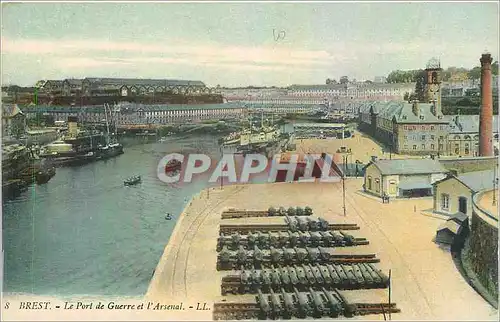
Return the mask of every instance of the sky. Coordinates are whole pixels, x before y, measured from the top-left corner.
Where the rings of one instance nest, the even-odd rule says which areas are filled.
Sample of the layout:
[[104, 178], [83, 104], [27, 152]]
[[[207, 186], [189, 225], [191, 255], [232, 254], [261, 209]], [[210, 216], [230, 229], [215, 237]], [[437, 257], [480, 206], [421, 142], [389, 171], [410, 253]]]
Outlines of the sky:
[[498, 57], [499, 39], [498, 23], [499, 15], [498, 3], [461, 3], [6, 3], [2, 3], [2, 84], [34, 85], [37, 80], [94, 77], [116, 77], [200, 80], [210, 86], [287, 86], [293, 84], [324, 84], [327, 78], [339, 79], [343, 74], [361, 81], [387, 75], [392, 71], [423, 68], [432, 57], [439, 58], [443, 67], [453, 66], [471, 68], [478, 65], [481, 54], [486, 51], [490, 52], [495, 61]]

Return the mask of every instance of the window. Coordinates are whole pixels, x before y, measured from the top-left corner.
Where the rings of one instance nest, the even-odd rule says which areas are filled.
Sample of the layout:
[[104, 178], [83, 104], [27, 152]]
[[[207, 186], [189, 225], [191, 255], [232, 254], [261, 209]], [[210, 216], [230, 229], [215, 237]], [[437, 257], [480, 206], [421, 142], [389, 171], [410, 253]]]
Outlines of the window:
[[433, 144], [431, 144], [431, 150], [434, 150], [435, 149], [435, 145]]
[[408, 138], [409, 137], [405, 135], [404, 138], [404, 140], [407, 140]]
[[444, 150], [443, 149], [443, 144], [439, 144], [439, 146], [438, 146], [440, 151]]
[[413, 145], [413, 150], [416, 150], [417, 149], [417, 145]]
[[431, 135], [431, 140], [435, 140], [435, 136], [433, 135]]
[[445, 138], [443, 136], [439, 136], [439, 139], [442, 140]]
[[380, 188], [380, 181], [377, 177], [377, 179], [375, 179], [375, 191], [378, 192], [379, 192]]
[[421, 146], [422, 150], [425, 150], [425, 144], [422, 144]]
[[425, 140], [426, 138], [425, 134], [424, 136], [423, 134], [421, 137], [421, 140]]
[[441, 194], [441, 209], [444, 210], [449, 210], [449, 196], [450, 195], [442, 193], [444, 194]]
[[430, 126], [430, 130], [434, 130], [434, 126]]
[[372, 190], [372, 177], [370, 176], [369, 175], [367, 184], [368, 186], [368, 190]]
[[455, 154], [459, 154], [460, 151], [459, 144], [455, 144]]

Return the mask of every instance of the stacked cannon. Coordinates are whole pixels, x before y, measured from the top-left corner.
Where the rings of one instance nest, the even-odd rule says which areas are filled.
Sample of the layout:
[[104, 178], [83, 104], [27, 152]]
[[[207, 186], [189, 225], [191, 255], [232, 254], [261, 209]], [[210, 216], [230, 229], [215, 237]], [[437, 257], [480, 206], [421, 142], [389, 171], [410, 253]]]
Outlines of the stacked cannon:
[[237, 294], [256, 293], [258, 289], [271, 290], [277, 291], [283, 288], [290, 292], [294, 287], [304, 291], [310, 287], [317, 288], [325, 287], [339, 289], [358, 289], [387, 288], [389, 280], [388, 276], [373, 266], [372, 264], [361, 263], [359, 264], [307, 264], [287, 266], [275, 266], [269, 269], [251, 269], [247, 270], [242, 267], [240, 273], [226, 276], [222, 278], [221, 291], [222, 295], [229, 294]]
[[227, 210], [222, 213], [222, 219], [240, 218], [251, 217], [263, 217], [286, 216], [286, 215], [293, 216], [309, 216], [313, 214], [312, 209], [309, 207], [301, 208], [303, 207], [290, 207], [287, 209], [284, 207], [275, 208], [271, 206], [267, 211], [249, 210], [241, 210], [231, 209]]
[[[221, 224], [217, 245], [217, 271], [233, 270], [221, 280], [221, 294], [256, 294], [255, 303], [216, 303], [214, 307], [214, 319], [270, 319], [290, 318], [350, 316], [360, 314], [390, 312], [397, 312], [396, 306], [379, 303], [374, 306], [370, 304], [349, 304], [337, 290], [348, 290], [378, 288], [387, 288], [389, 281], [388, 277], [372, 264], [380, 261], [372, 254], [336, 254], [335, 248], [344, 247], [352, 247], [369, 244], [366, 239], [352, 236], [343, 230], [348, 229], [360, 229], [355, 224], [332, 224], [321, 218], [312, 218], [312, 209], [296, 207], [274, 209], [270, 207], [264, 216], [261, 212], [239, 211], [248, 217], [255, 213], [257, 217], [283, 216], [285, 224], [279, 225], [261, 224], [253, 225]], [[237, 213], [233, 210], [232, 216]]]
[[256, 246], [263, 249], [287, 247], [291, 248], [296, 247], [341, 247], [363, 245], [370, 243], [364, 238], [357, 238], [349, 234], [342, 231], [295, 231], [263, 232], [257, 231], [246, 234], [232, 233], [231, 235], [221, 234], [217, 241], [217, 251], [221, 251], [224, 246], [231, 250], [237, 250], [241, 244], [245, 249], [249, 250]]

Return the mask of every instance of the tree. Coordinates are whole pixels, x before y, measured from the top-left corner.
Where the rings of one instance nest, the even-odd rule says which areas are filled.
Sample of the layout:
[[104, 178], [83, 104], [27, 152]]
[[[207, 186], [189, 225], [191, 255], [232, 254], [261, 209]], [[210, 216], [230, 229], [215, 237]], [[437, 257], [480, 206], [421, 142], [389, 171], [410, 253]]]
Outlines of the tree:
[[332, 82], [333, 81], [329, 78], [327, 78], [326, 81], [326, 85], [330, 85]]
[[348, 76], [342, 76], [340, 79], [340, 84], [347, 84], [349, 81]]
[[495, 61], [492, 65], [492, 74], [497, 76], [498, 74], [498, 61]]
[[480, 79], [481, 75], [481, 67], [477, 66], [468, 72], [468, 78], [472, 80], [479, 79]]
[[415, 87], [415, 98], [413, 99], [416, 99], [420, 101], [425, 101], [425, 71], [423, 70], [419, 70], [418, 73], [415, 73], [414, 80], [416, 82]]

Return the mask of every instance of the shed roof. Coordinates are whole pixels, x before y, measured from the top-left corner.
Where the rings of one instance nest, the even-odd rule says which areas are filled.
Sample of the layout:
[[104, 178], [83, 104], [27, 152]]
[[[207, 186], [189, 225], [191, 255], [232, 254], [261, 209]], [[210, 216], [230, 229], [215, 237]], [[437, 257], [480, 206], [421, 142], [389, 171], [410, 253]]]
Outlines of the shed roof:
[[437, 231], [439, 232], [444, 230], [448, 230], [456, 235], [459, 234], [462, 227], [460, 224], [454, 221], [450, 220], [447, 221], [440, 225]]
[[167, 79], [143, 79], [121, 78], [97, 78], [92, 77], [83, 79], [86, 80], [93, 84], [97, 84], [122, 85], [127, 85], [132, 86], [132, 85], [155, 86], [205, 86], [204, 82], [198, 81], [183, 80]]
[[474, 192], [477, 192], [486, 189], [491, 189], [495, 186], [493, 185], [494, 175], [494, 170], [486, 170], [482, 171], [478, 171], [465, 173], [458, 175], [458, 180], [462, 182]]
[[407, 175], [417, 174], [444, 173], [448, 171], [443, 167], [439, 161], [430, 159], [398, 159], [394, 160], [378, 160], [374, 162], [370, 162], [367, 166], [372, 164], [378, 168], [382, 175], [400, 174], [409, 174]]
[[467, 220], [468, 220], [468, 216], [465, 214], [461, 212], [457, 212], [457, 213], [451, 216], [448, 220], [449, 221], [457, 221], [461, 223]]

